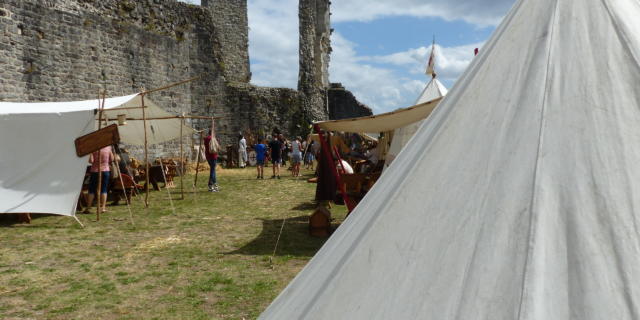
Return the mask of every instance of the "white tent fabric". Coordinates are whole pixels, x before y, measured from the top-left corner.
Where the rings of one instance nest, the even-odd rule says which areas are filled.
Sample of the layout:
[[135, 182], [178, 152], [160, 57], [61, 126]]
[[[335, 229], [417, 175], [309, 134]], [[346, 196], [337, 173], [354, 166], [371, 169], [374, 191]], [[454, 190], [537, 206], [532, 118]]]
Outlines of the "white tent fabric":
[[298, 276], [262, 314], [260, 319], [505, 319], [536, 320], [558, 319], [591, 320], [640, 318], [640, 156], [640, 64], [640, 2], [633, 0], [519, 0], [489, 41], [430, 118], [361, 203]]
[[445, 86], [436, 78], [432, 78], [422, 91], [415, 103], [416, 105], [434, 100], [438, 98], [444, 97], [448, 92]]
[[[156, 104], [146, 95], [144, 101], [146, 118], [169, 118], [165, 119], [147, 120], [147, 140], [150, 145], [169, 141], [180, 138], [180, 128], [182, 119], [178, 118], [170, 118], [177, 116], [164, 110]], [[105, 110], [103, 118], [109, 119], [108, 124], [117, 123], [117, 115], [124, 115], [128, 118], [133, 119], [143, 119], [142, 108], [130, 109], [121, 109], [124, 108], [133, 108], [142, 106], [142, 96], [136, 95], [131, 99], [113, 110]], [[144, 143], [144, 125], [143, 121], [137, 120], [128, 120], [126, 125], [120, 126], [118, 128], [121, 140], [125, 144], [142, 146]], [[195, 133], [191, 126], [183, 126], [183, 136]]]
[[[96, 129], [95, 112], [99, 105], [98, 99], [89, 101], [61, 102], [22, 103], [0, 102], [0, 148], [4, 151], [0, 152], [0, 213], [53, 213], [62, 215], [73, 216], [83, 179], [88, 157], [77, 158], [74, 143], [76, 138], [91, 132]], [[130, 117], [138, 117], [137, 110], [117, 110], [117, 108], [139, 106], [140, 96], [135, 95], [105, 99], [104, 106], [107, 114], [126, 114]], [[178, 124], [178, 132], [172, 127], [166, 128], [167, 120], [158, 120], [157, 125], [162, 126], [162, 130], [149, 130], [151, 143], [160, 142], [179, 137], [179, 119], [171, 119]], [[129, 121], [127, 125], [119, 127], [122, 142], [136, 145], [142, 132], [128, 129], [137, 128], [142, 131], [142, 126], [136, 127], [138, 121]], [[145, 99], [149, 116], [163, 116], [168, 114], [148, 99]], [[184, 134], [190, 134], [190, 128], [185, 125]]]
[[74, 140], [78, 137], [93, 131], [95, 123], [93, 110], [64, 112], [60, 113], [28, 113], [4, 113], [8, 109], [5, 103], [0, 103], [0, 184], [0, 213], [52, 213], [70, 216], [74, 215], [88, 159], [87, 157], [80, 158], [76, 156]]
[[351, 132], [358, 133], [369, 133], [393, 131], [397, 128], [403, 127], [416, 121], [416, 119], [424, 119], [430, 114], [440, 101], [440, 99], [438, 99], [409, 107], [386, 113], [370, 116], [346, 119], [326, 121], [316, 123], [323, 129], [329, 131]]
[[[418, 121], [401, 128], [395, 129], [389, 150], [386, 155], [385, 162], [385, 169], [389, 166], [413, 136], [418, 129], [423, 124], [424, 119], [416, 119]], [[447, 90], [441, 82], [435, 78], [432, 78], [420, 95], [416, 101], [416, 104], [420, 104], [440, 98], [444, 97], [447, 93]]]

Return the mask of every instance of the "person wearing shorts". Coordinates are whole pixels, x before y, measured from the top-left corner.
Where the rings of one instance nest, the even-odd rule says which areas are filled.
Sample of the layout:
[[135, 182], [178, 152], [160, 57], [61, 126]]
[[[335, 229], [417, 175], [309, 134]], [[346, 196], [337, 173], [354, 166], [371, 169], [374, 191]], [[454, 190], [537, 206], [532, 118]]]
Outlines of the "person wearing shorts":
[[277, 178], [280, 179], [280, 166], [282, 163], [282, 150], [283, 146], [282, 142], [278, 139], [278, 135], [274, 133], [272, 141], [269, 144], [270, 151], [271, 157], [271, 161], [273, 165], [273, 174], [271, 178], [273, 179]]
[[266, 155], [267, 147], [265, 143], [264, 139], [260, 139], [260, 143], [255, 145], [254, 148], [256, 155], [257, 173], [258, 171], [257, 179], [264, 179], [264, 167]]
[[[100, 194], [97, 197], [97, 205], [100, 209], [100, 212], [106, 212], [106, 205], [108, 189], [111, 174], [110, 169], [110, 165], [114, 160], [114, 158], [111, 146], [107, 146], [91, 154], [88, 161], [91, 163], [89, 188], [87, 201], [89, 206], [85, 209], [84, 213], [89, 213], [89, 209], [92, 205], [93, 200], [96, 194]], [[99, 175], [101, 175], [100, 190], [98, 193], [98, 186]]]
[[300, 167], [302, 160], [302, 146], [300, 141], [301, 139], [298, 135], [291, 143], [291, 154], [292, 170], [292, 174], [295, 178], [296, 177], [300, 176]]

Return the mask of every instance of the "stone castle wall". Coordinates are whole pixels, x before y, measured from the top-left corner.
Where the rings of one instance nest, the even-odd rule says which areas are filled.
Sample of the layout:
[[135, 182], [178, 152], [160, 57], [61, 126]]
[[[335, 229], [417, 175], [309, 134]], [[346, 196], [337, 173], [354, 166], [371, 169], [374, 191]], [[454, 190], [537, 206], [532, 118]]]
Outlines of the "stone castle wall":
[[341, 83], [332, 83], [329, 90], [329, 115], [330, 119], [335, 120], [357, 117], [369, 116], [373, 114], [372, 110], [364, 104], [360, 103], [352, 93], [344, 88]]
[[[249, 66], [247, 8], [246, 0], [204, 0], [200, 6], [165, 0], [5, 0], [0, 2], [0, 101], [60, 101], [95, 99], [100, 89], [106, 89], [108, 96], [126, 95], [146, 89], [156, 88], [201, 75], [199, 80], [151, 94], [150, 98], [170, 112], [221, 116], [225, 117], [215, 122], [223, 144], [235, 143], [238, 131], [265, 132], [277, 127], [292, 135], [305, 133], [310, 121], [328, 118], [326, 89], [328, 85], [329, 29], [329, 0], [300, 0], [300, 43], [301, 53], [299, 90], [255, 87], [249, 84], [251, 74]], [[169, 157], [177, 155], [177, 142], [150, 148], [155, 156]], [[194, 121], [190, 124], [197, 128], [209, 128], [209, 121]]]

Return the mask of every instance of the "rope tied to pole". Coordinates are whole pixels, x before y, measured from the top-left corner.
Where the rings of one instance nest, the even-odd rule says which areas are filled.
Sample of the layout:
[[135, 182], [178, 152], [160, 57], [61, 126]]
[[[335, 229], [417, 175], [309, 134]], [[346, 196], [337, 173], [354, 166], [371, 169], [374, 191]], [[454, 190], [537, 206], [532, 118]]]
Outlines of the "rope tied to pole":
[[275, 256], [280, 239], [283, 232], [284, 226], [286, 222], [287, 219], [286, 216], [283, 220], [278, 236], [275, 244], [273, 252], [270, 258], [269, 257], [270, 266], [273, 270], [273, 259]]

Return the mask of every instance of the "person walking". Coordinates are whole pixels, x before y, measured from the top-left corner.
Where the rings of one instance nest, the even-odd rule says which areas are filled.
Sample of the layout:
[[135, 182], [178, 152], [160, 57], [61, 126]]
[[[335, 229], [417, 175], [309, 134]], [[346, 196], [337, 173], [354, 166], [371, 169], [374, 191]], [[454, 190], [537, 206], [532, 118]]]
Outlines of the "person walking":
[[305, 164], [305, 168], [312, 170], [313, 170], [313, 162], [315, 159], [315, 141], [311, 140], [307, 145], [306, 151], [306, 155], [304, 160]]
[[218, 153], [220, 146], [216, 138], [212, 136], [212, 132], [209, 128], [208, 136], [204, 138], [205, 156], [210, 167], [210, 174], [209, 178], [208, 185], [209, 192], [219, 192], [219, 187], [217, 183], [216, 170], [217, 161], [218, 157]]
[[269, 144], [270, 151], [271, 155], [271, 161], [273, 165], [273, 174], [271, 178], [273, 179], [275, 178], [280, 179], [280, 166], [282, 163], [282, 156], [283, 144], [275, 133], [272, 140]]
[[109, 182], [110, 182], [110, 165], [113, 160], [114, 162], [114, 157], [111, 146], [107, 146], [91, 154], [89, 158], [89, 163], [91, 163], [89, 188], [88, 192], [87, 203], [88, 207], [83, 212], [89, 214], [89, 209], [92, 205], [96, 193], [98, 193], [98, 185], [99, 175], [102, 175], [99, 195], [97, 198], [97, 205], [100, 209], [100, 212], [106, 212], [106, 205]]
[[291, 143], [291, 154], [292, 172], [292, 176], [297, 177], [301, 176], [300, 175], [300, 167], [302, 160], [302, 152], [303, 150], [301, 141], [300, 143], [301, 137], [297, 136]]
[[256, 160], [257, 170], [258, 176], [257, 174], [257, 179], [264, 179], [264, 168], [266, 155], [267, 147], [265, 144], [265, 140], [261, 138], [259, 142], [261, 143], [254, 145], [254, 149], [256, 153]]
[[246, 140], [242, 134], [241, 132], [239, 135], [240, 140], [239, 141], [239, 147], [238, 151], [239, 157], [239, 166], [240, 168], [244, 168], [246, 167], [247, 159], [247, 147]]

